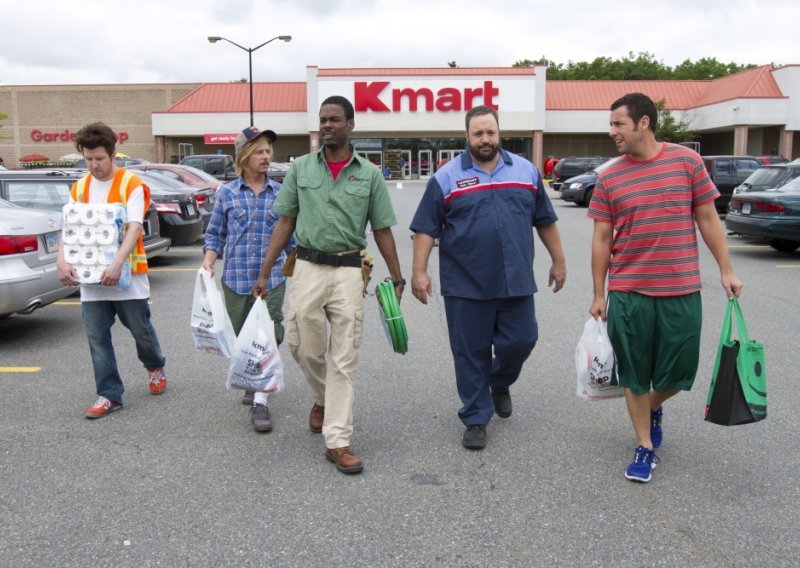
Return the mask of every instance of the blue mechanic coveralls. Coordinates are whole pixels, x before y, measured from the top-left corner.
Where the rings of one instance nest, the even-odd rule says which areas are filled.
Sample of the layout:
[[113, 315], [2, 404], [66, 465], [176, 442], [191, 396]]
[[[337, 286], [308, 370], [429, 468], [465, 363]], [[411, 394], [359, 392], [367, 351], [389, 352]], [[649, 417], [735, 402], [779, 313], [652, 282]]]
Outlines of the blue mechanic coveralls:
[[409, 229], [440, 239], [439, 254], [441, 293], [444, 298], [451, 348], [454, 359], [458, 392], [463, 405], [458, 414], [465, 425], [487, 424], [495, 413], [489, 387], [503, 393], [514, 383], [538, 339], [533, 295], [537, 290], [533, 274], [534, 244], [532, 228], [550, 225], [558, 221], [539, 174], [533, 163], [500, 149], [500, 157], [491, 175], [473, 164], [470, 154], [466, 152], [446, 164], [430, 179]]

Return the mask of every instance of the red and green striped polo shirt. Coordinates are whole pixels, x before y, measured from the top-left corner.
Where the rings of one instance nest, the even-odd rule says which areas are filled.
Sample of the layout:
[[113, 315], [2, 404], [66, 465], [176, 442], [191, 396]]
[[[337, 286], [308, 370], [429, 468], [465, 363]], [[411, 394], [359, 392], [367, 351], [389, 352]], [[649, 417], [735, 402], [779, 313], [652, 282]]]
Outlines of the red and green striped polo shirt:
[[701, 204], [714, 200], [719, 194], [708, 174], [699, 155], [686, 147], [664, 142], [660, 153], [650, 160], [637, 162], [624, 155], [601, 173], [596, 184], [588, 216], [596, 221], [613, 223], [614, 231], [608, 277], [608, 291], [634, 292], [652, 296], [677, 296], [699, 291], [701, 287], [697, 238], [693, 210]]

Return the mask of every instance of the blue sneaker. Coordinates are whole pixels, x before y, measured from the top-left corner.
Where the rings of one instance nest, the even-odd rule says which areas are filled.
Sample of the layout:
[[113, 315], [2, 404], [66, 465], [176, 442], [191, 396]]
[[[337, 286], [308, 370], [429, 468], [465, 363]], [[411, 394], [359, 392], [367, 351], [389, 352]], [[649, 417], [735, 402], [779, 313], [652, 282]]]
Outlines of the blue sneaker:
[[651, 473], [656, 467], [659, 462], [659, 458], [655, 454], [653, 450], [649, 450], [643, 446], [637, 446], [635, 449], [634, 460], [628, 467], [625, 474], [626, 479], [644, 483], [649, 482], [652, 476]]
[[657, 449], [661, 446], [663, 438], [663, 432], [661, 427], [663, 411], [663, 406], [660, 406], [657, 411], [651, 411], [651, 425], [650, 436], [654, 449]]

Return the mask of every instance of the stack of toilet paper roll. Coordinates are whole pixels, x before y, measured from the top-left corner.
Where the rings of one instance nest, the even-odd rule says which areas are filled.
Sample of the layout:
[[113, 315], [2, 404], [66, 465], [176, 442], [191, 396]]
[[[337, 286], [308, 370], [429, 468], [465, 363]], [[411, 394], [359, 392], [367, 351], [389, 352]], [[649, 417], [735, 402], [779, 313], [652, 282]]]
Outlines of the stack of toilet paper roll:
[[62, 231], [62, 239], [65, 260], [75, 266], [81, 285], [99, 284], [101, 275], [106, 266], [111, 263], [119, 248], [123, 235], [123, 228], [126, 221], [126, 210], [121, 204], [97, 204], [69, 203], [63, 207], [64, 224]]

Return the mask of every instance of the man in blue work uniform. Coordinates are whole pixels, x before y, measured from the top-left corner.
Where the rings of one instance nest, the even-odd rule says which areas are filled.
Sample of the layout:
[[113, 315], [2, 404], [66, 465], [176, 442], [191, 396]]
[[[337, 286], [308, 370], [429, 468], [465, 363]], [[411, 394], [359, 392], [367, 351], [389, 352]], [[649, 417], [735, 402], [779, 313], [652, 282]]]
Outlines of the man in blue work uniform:
[[533, 295], [537, 290], [533, 275], [534, 248], [532, 227], [536, 229], [552, 260], [548, 284], [556, 292], [562, 288], [566, 277], [566, 266], [554, 212], [536, 167], [528, 161], [501, 149], [498, 116], [495, 109], [479, 105], [466, 114], [466, 135], [468, 151], [439, 169], [429, 182], [410, 227], [415, 232], [413, 260], [412, 293], [425, 305], [432, 292], [431, 280], [427, 272], [427, 264], [435, 239], [440, 239], [440, 277], [458, 390], [462, 405], [458, 415], [466, 427], [461, 444], [470, 449], [480, 449], [486, 446], [486, 426], [495, 412], [502, 417], [510, 417], [512, 410], [509, 388], [517, 379], [538, 338]]

